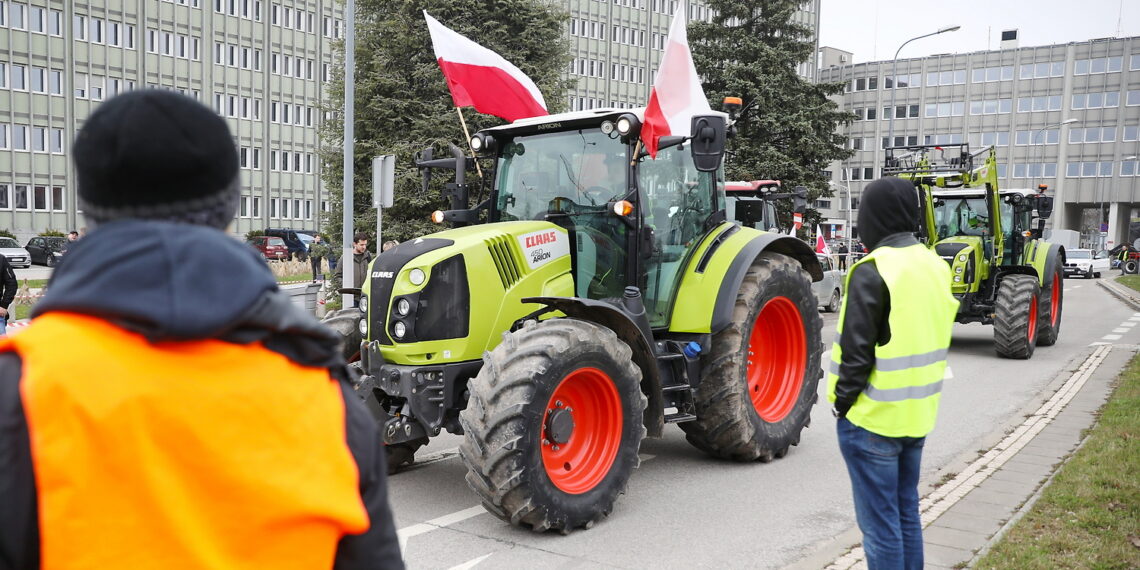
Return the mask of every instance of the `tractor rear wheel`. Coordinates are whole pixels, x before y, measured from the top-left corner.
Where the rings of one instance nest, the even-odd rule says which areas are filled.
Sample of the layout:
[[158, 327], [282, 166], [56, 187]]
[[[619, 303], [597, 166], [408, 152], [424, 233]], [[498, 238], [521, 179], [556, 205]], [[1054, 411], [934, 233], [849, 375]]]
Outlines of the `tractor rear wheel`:
[[[1056, 342], [1060, 332], [1063, 304], [1063, 270], [1056, 269], [1051, 281], [1047, 281], [1041, 292], [1041, 301], [1039, 305], [1039, 311], [1037, 337], [1037, 346], [1053, 346]], [[1091, 279], [1092, 273], [1091, 269], [1086, 277]]]
[[609, 329], [586, 321], [562, 318], [537, 323], [530, 320], [517, 332], [505, 333], [499, 346], [484, 355], [484, 366], [470, 384], [471, 398], [459, 418], [466, 435], [459, 451], [468, 469], [466, 480], [489, 512], [511, 524], [528, 526], [537, 532], [553, 529], [567, 533], [578, 527], [588, 528], [611, 512], [617, 496], [624, 492], [632, 471], [639, 463], [638, 450], [646, 432], [642, 418], [648, 401], [640, 388], [641, 372], [632, 362], [632, 350]]
[[702, 364], [702, 379], [695, 392], [697, 420], [680, 424], [691, 444], [713, 456], [740, 461], [768, 461], [786, 455], [790, 446], [798, 444], [802, 429], [808, 424], [820, 376], [821, 322], [809, 275], [796, 261], [785, 255], [767, 252], [760, 255], [748, 270], [738, 292], [731, 325], [714, 335], [710, 352]]
[[1039, 310], [1039, 287], [1036, 277], [1029, 275], [1016, 274], [1007, 276], [1000, 282], [995, 305], [994, 330], [995, 347], [998, 355], [1006, 358], [1027, 359], [1032, 356], [1037, 341]]

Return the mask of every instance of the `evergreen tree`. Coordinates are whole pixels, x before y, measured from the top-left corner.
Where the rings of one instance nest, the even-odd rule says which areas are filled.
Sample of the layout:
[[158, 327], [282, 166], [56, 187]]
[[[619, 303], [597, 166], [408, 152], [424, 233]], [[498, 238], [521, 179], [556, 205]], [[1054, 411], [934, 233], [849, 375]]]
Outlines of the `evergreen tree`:
[[[371, 158], [391, 153], [396, 156], [396, 190], [394, 207], [383, 210], [383, 240], [404, 240], [444, 229], [430, 222], [430, 212], [447, 206], [439, 191], [448, 177], [444, 172], [434, 177], [435, 187], [425, 194], [412, 155], [426, 147], [435, 146], [437, 156], [449, 156], [446, 145], [450, 142], [468, 151], [465, 136], [442, 73], [434, 55], [423, 11], [427, 11], [444, 25], [499, 54], [525, 72], [539, 87], [552, 114], [563, 109], [568, 82], [560, 78], [569, 61], [568, 46], [562, 34], [567, 14], [539, 0], [357, 0], [356, 28], [354, 218], [357, 231], [375, 232], [377, 211], [371, 207]], [[339, 56], [329, 88], [329, 106], [334, 118], [325, 122], [321, 130], [324, 183], [329, 193], [330, 211], [325, 216], [322, 231], [340, 242], [342, 222], [342, 159], [344, 86], [343, 43], [335, 47]], [[463, 110], [470, 132], [505, 122], [467, 107]], [[468, 173], [468, 183], [477, 189], [481, 181], [475, 173]]]
[[[689, 37], [695, 65], [703, 80], [706, 94], [715, 107], [726, 96], [741, 97], [749, 108], [737, 123], [737, 136], [729, 142], [730, 154], [726, 160], [726, 176], [731, 180], [779, 179], [786, 189], [801, 185], [809, 189], [809, 208], [803, 226], [812, 230], [821, 216], [810, 206], [819, 196], [832, 196], [824, 171], [832, 161], [847, 159], [852, 153], [845, 148], [846, 138], [837, 132], [839, 127], [851, 121], [853, 114], [841, 110], [829, 97], [842, 92], [842, 84], [813, 84], [798, 75], [796, 69], [801, 62], [816, 62], [814, 45], [808, 41], [810, 30], [792, 21], [792, 16], [802, 4], [802, 0], [755, 0], [749, 1], [709, 0], [708, 5], [717, 14], [712, 22], [692, 22]], [[790, 219], [790, 215], [783, 211], [781, 219]]]

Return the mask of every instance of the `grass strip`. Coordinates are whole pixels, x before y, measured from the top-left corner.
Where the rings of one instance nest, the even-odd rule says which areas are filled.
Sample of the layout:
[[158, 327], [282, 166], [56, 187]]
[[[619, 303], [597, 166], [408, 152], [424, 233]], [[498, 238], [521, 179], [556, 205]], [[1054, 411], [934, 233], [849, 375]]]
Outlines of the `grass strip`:
[[[1062, 467], [1033, 506], [979, 562], [976, 567], [986, 569], [1134, 569], [1140, 567], [1140, 426], [1140, 357], [1135, 357], [1116, 381], [1114, 391], [1082, 446]], [[1140, 276], [1127, 276], [1137, 281], [1140, 286]]]

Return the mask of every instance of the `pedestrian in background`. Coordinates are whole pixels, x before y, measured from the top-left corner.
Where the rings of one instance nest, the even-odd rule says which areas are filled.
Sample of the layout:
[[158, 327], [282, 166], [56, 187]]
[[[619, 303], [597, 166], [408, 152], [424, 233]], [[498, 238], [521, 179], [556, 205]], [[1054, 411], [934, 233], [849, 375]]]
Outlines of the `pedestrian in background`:
[[323, 280], [322, 261], [329, 253], [329, 247], [323, 242], [321, 234], [316, 234], [312, 243], [309, 247], [309, 255], [312, 269], [313, 281], [317, 281], [319, 275]]
[[383, 243], [381, 251], [387, 251], [392, 248], [397, 246], [398, 242], [394, 240], [389, 240]]
[[871, 253], [853, 265], [847, 275], [845, 296], [828, 373], [828, 398], [834, 404], [839, 444], [851, 481], [856, 513], [869, 569], [893, 568], [922, 569], [923, 547], [918, 491], [922, 446], [936, 419], [951, 332], [958, 305], [950, 290], [951, 274], [948, 265], [914, 237], [919, 215], [917, 190], [909, 180], [885, 177], [866, 186], [858, 216], [858, 228]]
[[70, 231], [67, 237], [67, 241], [70, 242], [74, 242], [78, 240], [79, 238], [79, 232], [74, 230]]
[[213, 568], [242, 569], [403, 568], [386, 489], [386, 457], [372, 417], [350, 386], [338, 335], [292, 305], [256, 252], [221, 231], [233, 221], [241, 193], [237, 154], [227, 122], [193, 99], [166, 90], [131, 91], [102, 103], [86, 120], [72, 148], [78, 184], [78, 203], [93, 231], [71, 248], [25, 330], [0, 342], [0, 565], [15, 568]]
[[9, 312], [9, 308], [13, 301], [18, 289], [18, 282], [16, 278], [12, 267], [5, 256], [0, 255], [0, 335], [6, 334], [6, 328], [11, 316]]
[[838, 247], [839, 263], [839, 267], [841, 271], [845, 271], [847, 269], [849, 254], [849, 250], [845, 242], [841, 242]]
[[[351, 261], [346, 263], [343, 259], [338, 268], [338, 288], [343, 287], [343, 274], [346, 267], [351, 266], [354, 273], [353, 288], [359, 290], [363, 285], [368, 276], [368, 267], [373, 258], [372, 253], [368, 251], [369, 235], [363, 232], [357, 232], [353, 238], [353, 257]], [[354, 307], [359, 301], [360, 294], [354, 295]]]

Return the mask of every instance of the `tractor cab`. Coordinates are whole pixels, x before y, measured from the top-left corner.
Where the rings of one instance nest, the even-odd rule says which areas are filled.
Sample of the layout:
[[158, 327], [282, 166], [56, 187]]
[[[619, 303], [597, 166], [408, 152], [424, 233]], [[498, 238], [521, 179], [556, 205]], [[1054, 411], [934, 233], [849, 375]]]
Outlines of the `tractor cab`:
[[726, 195], [726, 215], [729, 220], [737, 221], [743, 226], [765, 231], [780, 231], [778, 202], [781, 200], [793, 199], [792, 211], [802, 216], [806, 211], [807, 189], [801, 186], [790, 192], [782, 192], [780, 180], [754, 180], [752, 181], [730, 181], [725, 183]]

